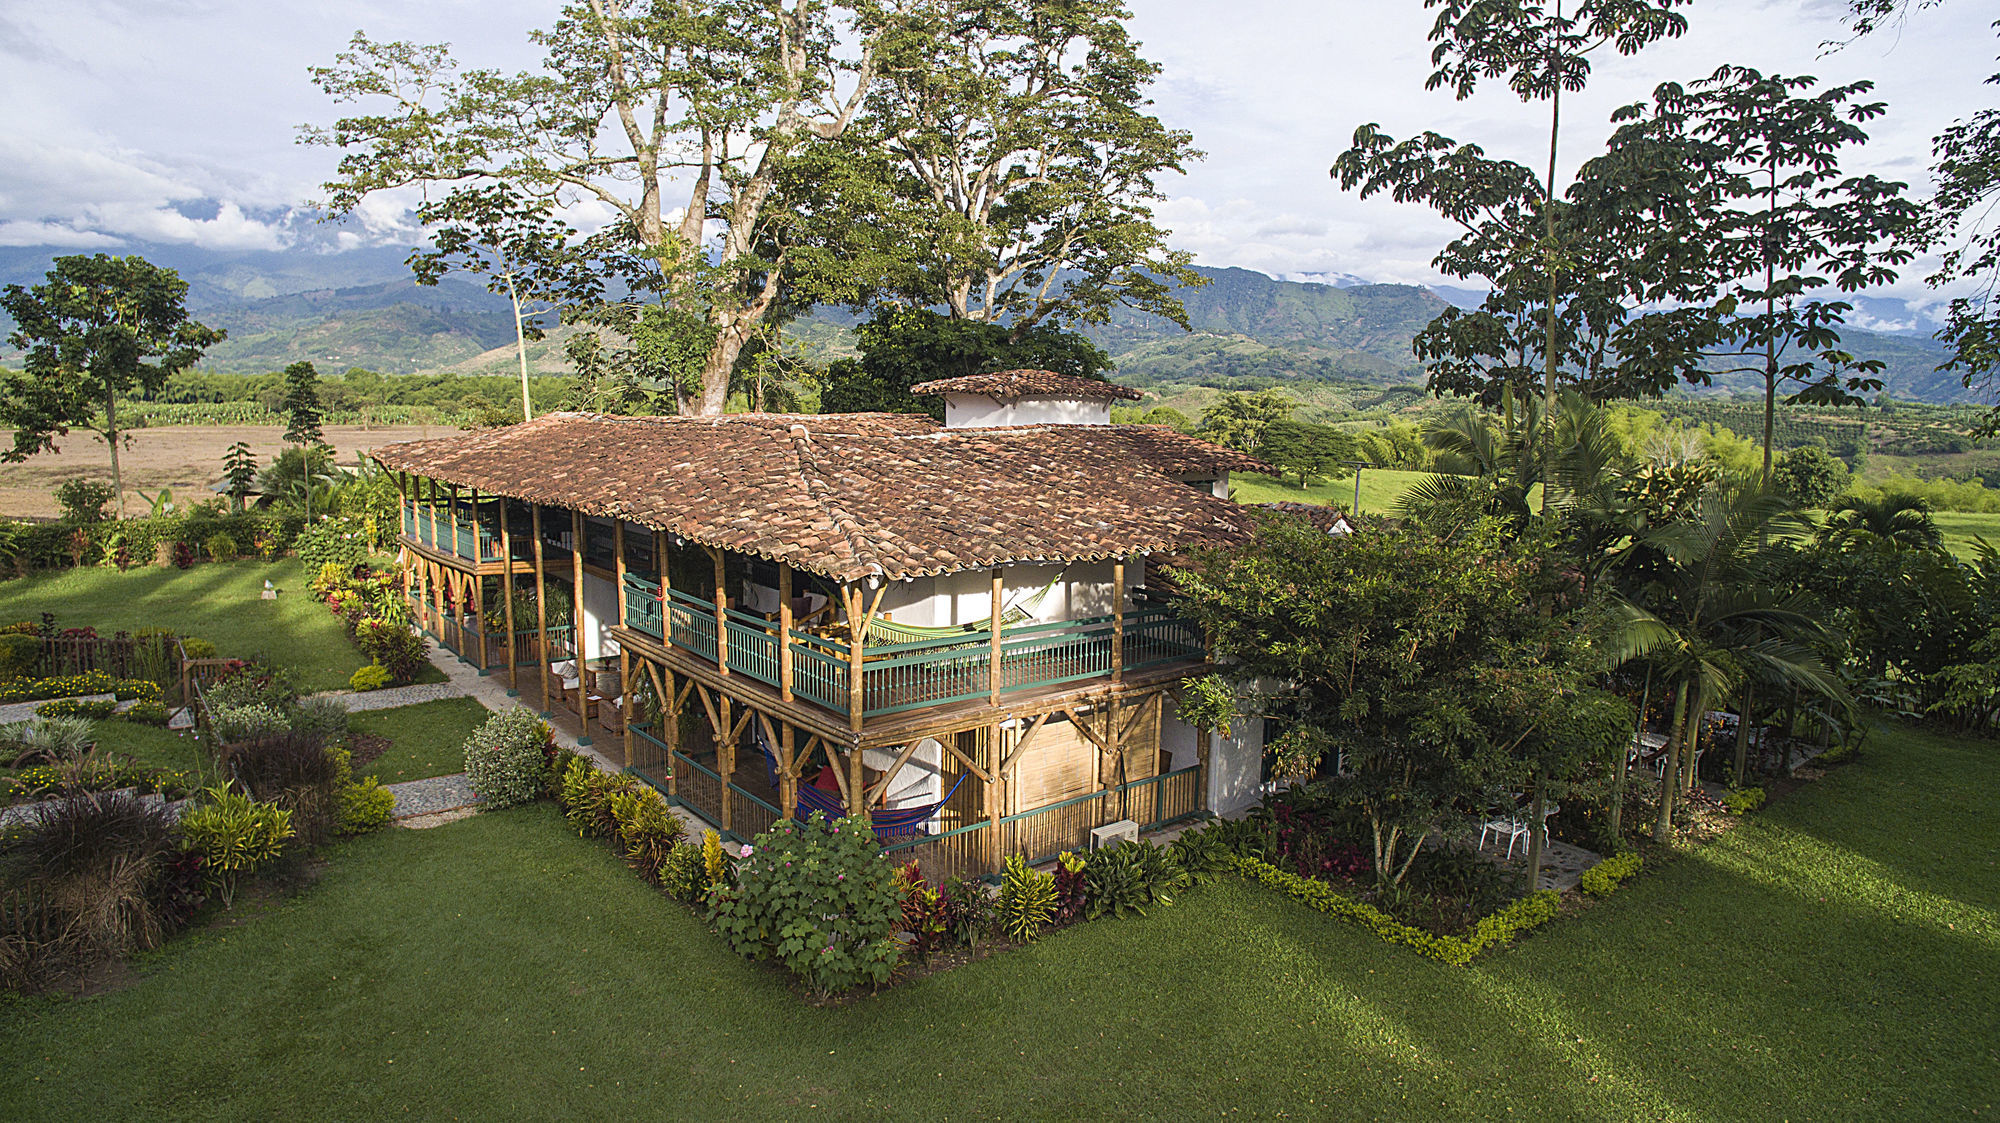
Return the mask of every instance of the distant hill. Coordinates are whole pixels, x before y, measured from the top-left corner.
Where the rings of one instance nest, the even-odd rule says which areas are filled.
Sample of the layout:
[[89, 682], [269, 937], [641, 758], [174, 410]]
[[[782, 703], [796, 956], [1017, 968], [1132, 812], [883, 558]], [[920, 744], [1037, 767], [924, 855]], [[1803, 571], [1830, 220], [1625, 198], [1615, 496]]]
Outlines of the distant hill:
[[[229, 339], [209, 353], [205, 367], [254, 374], [308, 358], [330, 371], [357, 366], [393, 373], [451, 369], [470, 373], [512, 369], [512, 328], [506, 304], [473, 279], [453, 276], [434, 288], [415, 285], [401, 248], [379, 247], [336, 252], [321, 232], [306, 231], [305, 248], [281, 252], [222, 253], [169, 245], [129, 249], [178, 270], [190, 285], [190, 306], [206, 323], [228, 329]], [[1463, 288], [1373, 284], [1345, 273], [1295, 274], [1327, 280], [1282, 280], [1245, 269], [1196, 268], [1209, 283], [1181, 292], [1192, 330], [1123, 309], [1087, 333], [1117, 361], [1117, 377], [1141, 385], [1309, 381], [1387, 386], [1423, 382], [1423, 373], [1410, 354], [1410, 340], [1447, 305], [1473, 306], [1483, 294]], [[1920, 334], [1882, 334], [1851, 329], [1843, 334], [1850, 351], [1887, 362], [1887, 392], [1907, 400], [1954, 402], [1973, 398], [1952, 376], [1936, 372], [1944, 350]], [[820, 360], [853, 352], [852, 314], [826, 308], [791, 325], [788, 332]], [[39, 281], [54, 252], [45, 247], [0, 247], [0, 284]], [[1870, 296], [1861, 308], [1869, 323], [1899, 326], [1923, 322], [1900, 301]], [[530, 348], [533, 367], [547, 373], [567, 372], [559, 333]], [[1739, 376], [1727, 389], [1750, 389], [1756, 380]]]

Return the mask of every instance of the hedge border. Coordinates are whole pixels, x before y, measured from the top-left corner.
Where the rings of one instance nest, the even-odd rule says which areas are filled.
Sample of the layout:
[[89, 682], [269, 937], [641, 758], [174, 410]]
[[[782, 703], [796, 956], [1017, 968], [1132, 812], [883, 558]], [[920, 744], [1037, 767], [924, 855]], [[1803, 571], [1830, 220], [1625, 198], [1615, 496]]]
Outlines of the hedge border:
[[1544, 889], [1514, 902], [1478, 921], [1469, 937], [1440, 936], [1403, 923], [1372, 906], [1345, 896], [1328, 883], [1295, 875], [1256, 858], [1233, 854], [1230, 859], [1236, 872], [1323, 913], [1362, 926], [1387, 943], [1404, 945], [1423, 955], [1456, 966], [1467, 966], [1481, 953], [1555, 917], [1560, 912], [1560, 894]]
[[1618, 888], [1621, 882], [1636, 874], [1643, 865], [1643, 859], [1639, 852], [1629, 850], [1604, 859], [1584, 872], [1579, 878], [1579, 888], [1595, 897], [1607, 897]]

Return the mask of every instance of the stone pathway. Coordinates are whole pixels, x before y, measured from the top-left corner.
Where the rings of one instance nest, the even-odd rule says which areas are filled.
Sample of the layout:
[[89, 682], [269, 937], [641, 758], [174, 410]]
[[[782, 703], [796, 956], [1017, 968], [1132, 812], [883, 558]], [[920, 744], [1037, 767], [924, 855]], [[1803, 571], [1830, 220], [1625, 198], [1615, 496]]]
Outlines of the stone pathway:
[[386, 790], [394, 794], [396, 800], [392, 817], [399, 820], [477, 805], [478, 800], [465, 774], [459, 774], [385, 785]]
[[390, 687], [368, 692], [336, 691], [324, 692], [311, 697], [319, 699], [332, 699], [338, 701], [350, 712], [362, 712], [394, 708], [450, 698], [466, 696], [466, 692], [457, 682], [415, 684], [399, 687]]

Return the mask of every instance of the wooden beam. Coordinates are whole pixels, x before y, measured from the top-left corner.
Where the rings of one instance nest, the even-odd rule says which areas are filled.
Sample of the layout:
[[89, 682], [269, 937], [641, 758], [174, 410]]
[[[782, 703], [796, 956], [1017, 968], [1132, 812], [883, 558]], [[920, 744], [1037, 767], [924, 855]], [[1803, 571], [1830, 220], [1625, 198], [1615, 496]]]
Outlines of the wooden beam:
[[989, 628], [989, 704], [998, 705], [1001, 689], [1002, 663], [1002, 607], [1004, 588], [1003, 569], [995, 566], [990, 572], [991, 586]]
[[794, 672], [794, 657], [791, 639], [793, 620], [792, 602], [793, 580], [792, 570], [788, 563], [779, 562], [779, 596], [778, 647], [780, 655], [779, 685], [783, 700], [789, 703], [794, 700], [793, 680]]
[[531, 504], [532, 539], [537, 608], [538, 646], [538, 662], [540, 670], [542, 713], [551, 712], [549, 688], [550, 650], [547, 619], [546, 580], [541, 504]]
[[850, 624], [849, 662], [850, 666], [850, 728], [857, 732], [863, 727], [865, 706], [864, 692], [865, 680], [865, 643], [887, 588], [886, 580], [877, 590], [871, 604], [864, 613], [860, 611], [864, 593], [859, 585], [851, 585], [852, 594], [847, 606]]
[[646, 666], [661, 707], [661, 740], [667, 747], [668, 791], [670, 795], [677, 794], [677, 767], [675, 759], [679, 746], [680, 722], [680, 705], [685, 696], [675, 694], [673, 670], [665, 668], [666, 679], [663, 684], [660, 675], [662, 668], [648, 659]]
[[787, 721], [782, 727], [782, 736], [776, 741], [780, 758], [779, 776], [780, 784], [780, 813], [783, 818], [795, 820], [798, 800], [799, 777], [796, 750], [796, 725]]
[[960, 751], [955, 744], [956, 734], [947, 734], [948, 739], [939, 738], [946, 752], [959, 761], [966, 770], [983, 782], [989, 782], [991, 774], [985, 767]]
[[1114, 683], [1123, 681], [1124, 616], [1124, 562], [1122, 557], [1113, 561], [1113, 627], [1111, 654], [1112, 679]]
[[504, 564], [502, 575], [503, 615], [506, 634], [505, 645], [507, 656], [510, 691], [518, 696], [518, 652], [516, 648], [516, 624], [514, 608], [514, 564], [512, 556], [507, 499], [504, 495], [499, 497], [500, 540]]
[[705, 547], [712, 558], [714, 581], [714, 600], [716, 623], [716, 655], [719, 674], [729, 675], [728, 654], [728, 636], [727, 619], [728, 597], [726, 586], [726, 569], [723, 553], [719, 548]]
[[721, 721], [716, 728], [717, 769], [719, 776], [720, 825], [725, 832], [733, 830], [733, 802], [731, 790], [735, 760], [735, 738], [741, 726], [730, 727], [732, 698], [727, 694], [719, 692], [718, 704], [721, 712]]
[[885, 797], [887, 788], [895, 776], [906, 764], [922, 741], [928, 738], [917, 737], [908, 742], [887, 771], [883, 775], [867, 792], [867, 802], [871, 805], [882, 802]]
[[1003, 777], [1010, 776], [1019, 763], [1034, 736], [1053, 714], [1044, 714], [1035, 718], [1023, 728], [1012, 749], [1007, 755], [1001, 769]]

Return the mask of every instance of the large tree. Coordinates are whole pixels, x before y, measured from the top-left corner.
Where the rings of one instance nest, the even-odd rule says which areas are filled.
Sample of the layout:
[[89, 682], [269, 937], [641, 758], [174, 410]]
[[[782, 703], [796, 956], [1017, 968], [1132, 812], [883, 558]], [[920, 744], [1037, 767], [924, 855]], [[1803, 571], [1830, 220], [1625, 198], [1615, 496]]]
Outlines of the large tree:
[[[1764, 476], [1768, 484], [1773, 468], [1772, 432], [1779, 389], [1790, 387], [1787, 403], [1861, 404], [1860, 394], [1880, 389], [1881, 360], [1860, 359], [1842, 349], [1839, 329], [1852, 304], [1827, 296], [1892, 283], [1912, 257], [1921, 208], [1902, 194], [1905, 184], [1841, 171], [1843, 152], [1869, 139], [1860, 124], [1884, 113], [1883, 103], [1859, 100], [1874, 87], [1866, 80], [1817, 90], [1817, 79], [1728, 66], [1691, 85], [1663, 84], [1650, 101], [1622, 108], [1606, 156], [1586, 164], [1574, 194], [1621, 233], [1605, 239], [1633, 262], [1641, 296], [1679, 305], [1638, 315], [1622, 329], [1620, 343], [1632, 360], [1704, 385], [1730, 373], [1756, 374], [1762, 381]], [[1672, 175], [1633, 176], [1631, 169], [1671, 168]]]
[[1613, 327], [1618, 293], [1605, 290], [1604, 247], [1589, 224], [1565, 221], [1560, 164], [1563, 96], [1584, 89], [1595, 55], [1608, 48], [1626, 56], [1686, 30], [1680, 0], [1556, 0], [1551, 6], [1532, 0], [1425, 0], [1438, 14], [1431, 33], [1433, 70], [1427, 88], [1449, 87], [1463, 101], [1486, 80], [1501, 80], [1523, 101], [1547, 104], [1547, 161], [1541, 169], [1488, 156], [1483, 148], [1428, 131], [1398, 143], [1373, 124], [1361, 126], [1330, 172], [1344, 188], [1427, 205], [1466, 231], [1435, 259], [1441, 272], [1488, 282], [1494, 295], [1474, 313], [1447, 312], [1418, 345], [1419, 356], [1445, 366], [1443, 388], [1497, 402], [1503, 385], [1521, 393], [1538, 373], [1545, 419], [1556, 416], [1560, 371], [1587, 380], [1594, 353]]
[[[710, 0], [588, 0], [566, 6], [553, 26], [532, 36], [546, 53], [540, 72], [460, 71], [446, 46], [374, 41], [359, 33], [332, 66], [314, 68], [314, 81], [338, 103], [366, 103], [370, 111], [302, 131], [305, 141], [345, 149], [336, 178], [327, 185], [329, 210], [347, 214], [373, 193], [414, 185], [497, 183], [556, 208], [581, 200], [610, 209], [631, 252], [660, 264], [666, 302], [713, 330], [688, 412], [721, 413], [738, 355], [782, 300], [848, 299], [866, 259], [838, 241], [851, 222], [808, 209], [843, 199], [822, 189], [845, 150], [834, 142], [848, 131], [876, 74], [875, 43], [887, 8], [871, 0]], [[805, 218], [815, 219], [809, 237], [790, 236]]]
[[17, 324], [9, 342], [25, 352], [22, 371], [0, 380], [0, 419], [14, 428], [14, 444], [0, 459], [16, 463], [37, 452], [54, 449], [56, 439], [78, 427], [95, 433], [107, 443], [119, 517], [125, 516], [126, 503], [119, 461], [120, 442], [128, 439], [117, 413], [118, 397], [159, 390], [173, 374], [191, 366], [207, 348], [224, 339], [224, 333], [189, 319], [184, 303], [188, 286], [172, 269], [156, 266], [136, 256], [117, 258], [101, 254], [57, 257], [44, 283], [30, 288], [8, 284], [0, 303]]
[[1124, 24], [1130, 17], [1117, 0], [920, 0], [882, 37], [877, 74], [862, 132], [883, 146], [906, 220], [889, 234], [919, 233], [898, 248], [885, 288], [918, 307], [944, 307], [953, 318], [1006, 324], [1016, 340], [1036, 326], [1102, 322], [1121, 304], [1187, 322], [1170, 286], [1201, 284], [1186, 252], [1169, 251], [1149, 205], [1160, 197], [1155, 180], [1198, 156], [1189, 133], [1169, 129], [1144, 107], [1159, 66], [1143, 58]]
[[546, 336], [545, 318], [568, 307], [595, 302], [603, 286], [571, 227], [551, 213], [549, 200], [523, 196], [507, 183], [483, 183], [457, 186], [440, 198], [426, 201], [417, 210], [418, 220], [432, 231], [432, 249], [412, 252], [408, 261], [420, 284], [434, 285], [453, 269], [486, 276], [489, 291], [509, 298], [516, 337], [523, 421], [532, 419], [526, 342]]
[[888, 307], [858, 329], [858, 359], [835, 361], [827, 370], [820, 399], [822, 412], [926, 412], [942, 419], [944, 406], [939, 396], [919, 398], [909, 393], [910, 387], [920, 382], [1013, 369], [1044, 369], [1083, 378], [1102, 379], [1111, 366], [1109, 357], [1083, 336], [1044, 326], [1017, 332], [997, 323], [958, 319], [927, 309]]

